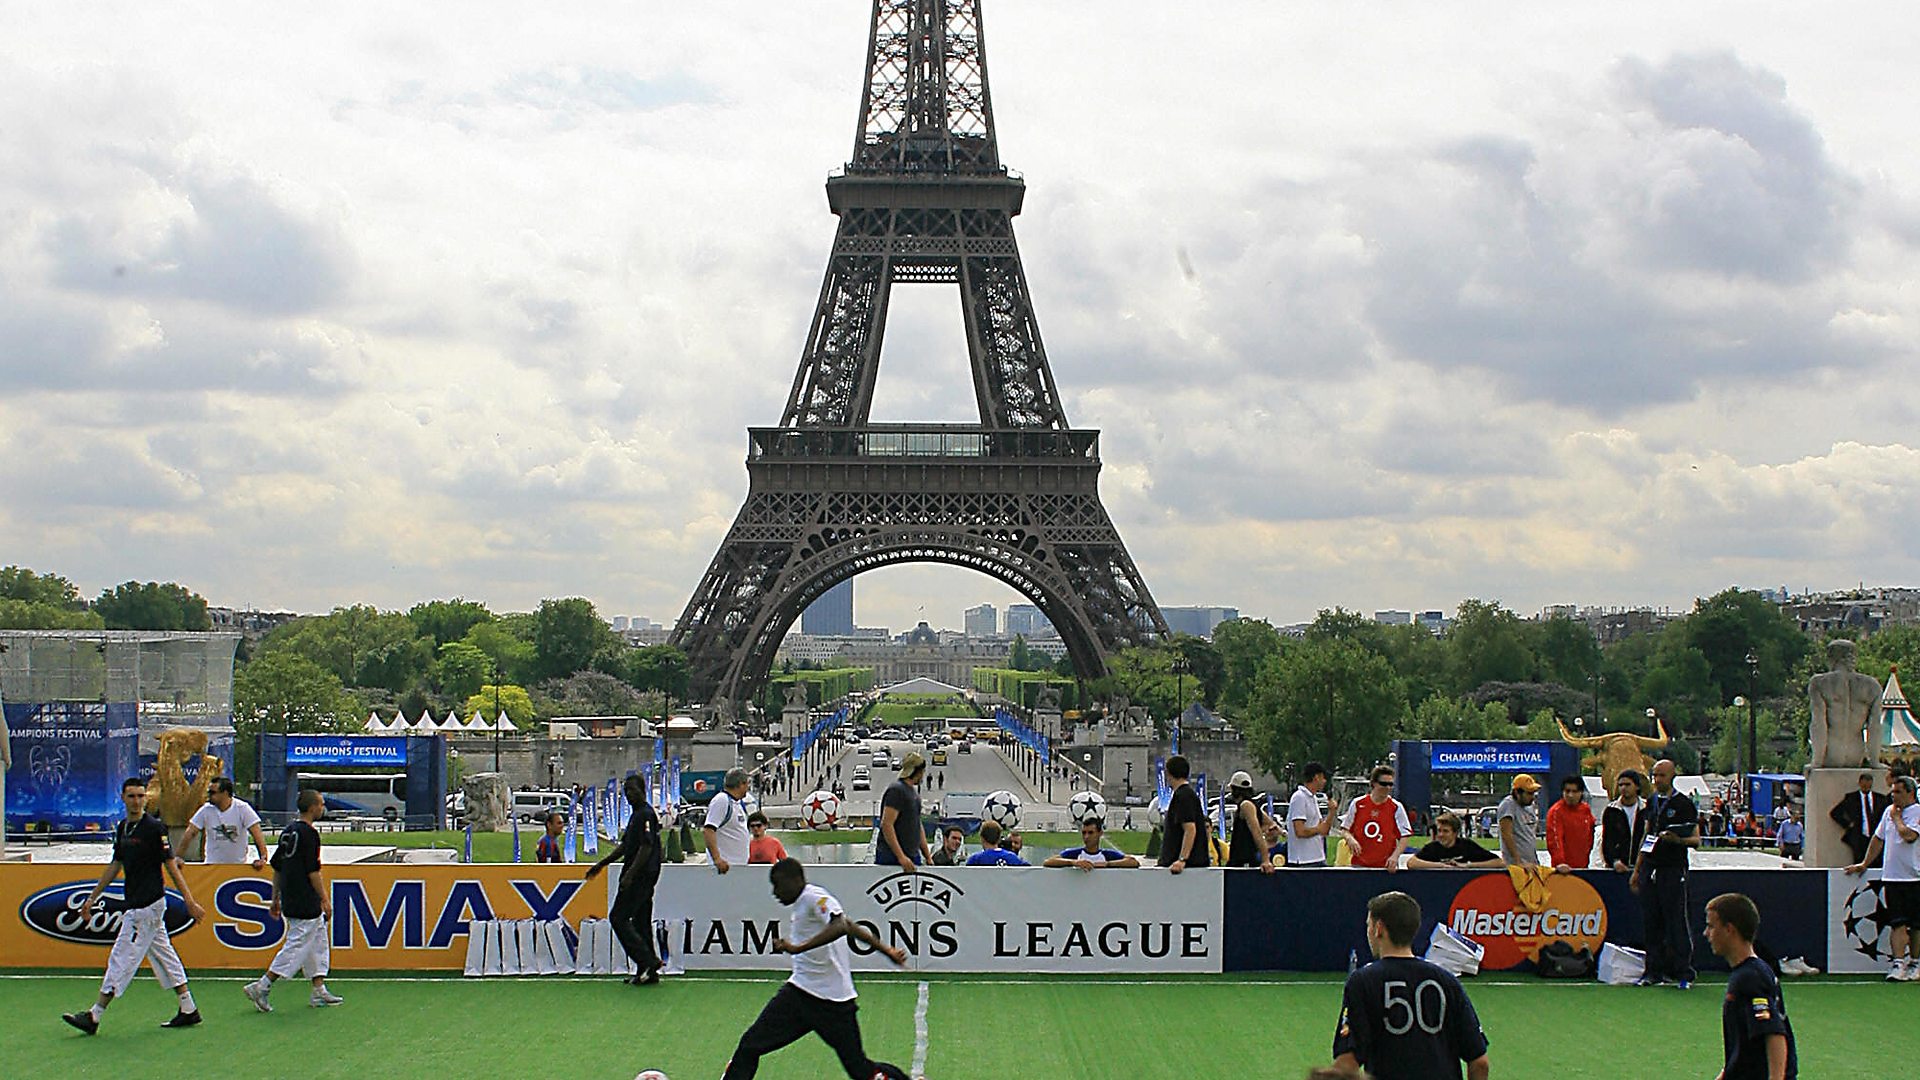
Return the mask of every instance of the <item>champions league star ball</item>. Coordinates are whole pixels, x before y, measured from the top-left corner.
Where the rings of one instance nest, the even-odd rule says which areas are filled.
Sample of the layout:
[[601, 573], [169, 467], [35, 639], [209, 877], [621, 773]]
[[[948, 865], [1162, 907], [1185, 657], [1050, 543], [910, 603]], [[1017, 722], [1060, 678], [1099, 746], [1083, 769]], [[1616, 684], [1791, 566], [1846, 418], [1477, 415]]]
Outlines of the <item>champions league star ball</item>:
[[1108, 805], [1099, 793], [1090, 790], [1076, 792], [1071, 796], [1068, 806], [1068, 817], [1077, 825], [1083, 825], [1090, 820], [1104, 824]]
[[1004, 829], [1011, 829], [1018, 824], [1021, 803], [1017, 796], [1006, 790], [998, 790], [989, 794], [985, 799], [982, 811], [983, 818], [993, 821]]
[[1147, 817], [1150, 828], [1157, 828], [1162, 825], [1164, 818], [1164, 809], [1158, 797], [1148, 800], [1147, 807]]
[[818, 790], [811, 793], [801, 804], [801, 817], [807, 827], [820, 830], [831, 829], [837, 822], [841, 807], [841, 800], [830, 791]]
[[748, 816], [761, 810], [760, 799], [754, 794], [750, 792], [739, 801], [740, 809]]
[[636, 1075], [635, 1080], [669, 1080], [666, 1074], [658, 1070], [648, 1069], [642, 1071]]

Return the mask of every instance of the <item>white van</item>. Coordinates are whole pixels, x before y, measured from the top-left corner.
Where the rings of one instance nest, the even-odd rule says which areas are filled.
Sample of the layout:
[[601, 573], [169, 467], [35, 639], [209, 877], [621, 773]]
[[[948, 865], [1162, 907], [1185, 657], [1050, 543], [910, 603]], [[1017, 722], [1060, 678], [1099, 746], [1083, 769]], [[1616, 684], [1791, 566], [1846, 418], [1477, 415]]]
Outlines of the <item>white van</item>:
[[547, 813], [554, 810], [569, 812], [572, 804], [572, 793], [568, 791], [520, 790], [512, 793], [510, 813], [514, 820], [521, 823], [534, 823], [543, 821]]

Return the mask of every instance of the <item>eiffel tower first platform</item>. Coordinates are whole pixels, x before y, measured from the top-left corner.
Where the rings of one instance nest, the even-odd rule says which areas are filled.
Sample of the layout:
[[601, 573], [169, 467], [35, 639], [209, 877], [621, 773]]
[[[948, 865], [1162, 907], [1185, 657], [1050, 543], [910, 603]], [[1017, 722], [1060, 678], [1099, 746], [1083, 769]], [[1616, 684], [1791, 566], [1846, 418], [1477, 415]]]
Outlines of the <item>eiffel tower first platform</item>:
[[[1102, 675], [1109, 652], [1165, 637], [1167, 626], [1099, 499], [1098, 431], [1069, 428], [1045, 355], [1012, 228], [1026, 185], [999, 162], [978, 0], [874, 0], [865, 91], [852, 159], [826, 183], [829, 205], [840, 221], [804, 351], [780, 427], [749, 429], [748, 498], [675, 628], [672, 641], [689, 656], [690, 698], [719, 706], [749, 700], [764, 686], [782, 636], [806, 606], [835, 584], [871, 569], [909, 562], [957, 564], [996, 577], [1031, 599], [1057, 628], [1081, 677]], [[980, 423], [975, 425], [869, 423], [890, 291], [896, 283], [958, 285]]]

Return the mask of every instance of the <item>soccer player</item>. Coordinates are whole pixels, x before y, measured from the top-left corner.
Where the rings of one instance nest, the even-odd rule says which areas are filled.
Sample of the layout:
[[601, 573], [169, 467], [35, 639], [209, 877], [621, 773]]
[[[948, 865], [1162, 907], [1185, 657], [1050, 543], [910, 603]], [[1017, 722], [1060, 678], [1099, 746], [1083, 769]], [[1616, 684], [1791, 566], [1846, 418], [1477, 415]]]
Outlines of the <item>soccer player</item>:
[[1413, 897], [1398, 891], [1376, 895], [1367, 905], [1366, 929], [1370, 950], [1378, 959], [1349, 975], [1344, 991], [1343, 1006], [1333, 1046], [1334, 1065], [1356, 1073], [1363, 1066], [1376, 1080], [1435, 1080], [1460, 1077], [1462, 1061], [1471, 1080], [1484, 1080], [1489, 1074], [1488, 1044], [1472, 1005], [1458, 980], [1444, 969], [1412, 955], [1411, 945], [1421, 923], [1421, 909]]
[[1890, 930], [1891, 961], [1887, 981], [1920, 981], [1920, 805], [1916, 804], [1915, 782], [1911, 777], [1895, 776], [1890, 783], [1891, 804], [1873, 830], [1871, 840], [1860, 861], [1845, 868], [1847, 875], [1858, 875], [1884, 854], [1883, 886]]
[[998, 823], [991, 821], [983, 821], [980, 827], [981, 850], [965, 860], [967, 866], [1029, 866], [1018, 854], [1001, 847], [1002, 829]]
[[654, 946], [653, 902], [662, 864], [661, 823], [649, 800], [645, 778], [631, 773], [624, 782], [624, 793], [633, 813], [618, 845], [585, 873], [590, 881], [617, 858], [624, 864], [608, 919], [622, 947], [638, 970], [626, 982], [635, 986], [657, 984], [663, 965]]
[[1139, 859], [1116, 850], [1102, 847], [1103, 827], [1099, 820], [1091, 818], [1081, 823], [1082, 847], [1063, 850], [1059, 855], [1047, 858], [1041, 865], [1052, 868], [1072, 867], [1087, 871], [1103, 868], [1138, 868]]
[[80, 908], [81, 915], [91, 915], [109, 883], [124, 872], [123, 896], [111, 905], [123, 915], [108, 961], [97, 1003], [84, 1012], [62, 1014], [64, 1021], [88, 1035], [96, 1033], [103, 1014], [113, 999], [126, 993], [143, 960], [150, 964], [158, 981], [176, 993], [179, 1011], [162, 1027], [185, 1028], [202, 1022], [188, 985], [187, 975], [171, 942], [165, 921], [166, 901], [163, 873], [172, 879], [193, 919], [205, 919], [206, 912], [193, 897], [170, 845], [165, 824], [145, 812], [147, 790], [145, 781], [137, 777], [124, 780], [121, 793], [126, 816], [115, 826], [113, 858]]
[[1385, 868], [1391, 872], [1399, 869], [1398, 853], [1401, 840], [1413, 833], [1410, 818], [1404, 806], [1391, 796], [1395, 776], [1393, 768], [1381, 766], [1373, 769], [1370, 775], [1371, 786], [1368, 795], [1352, 800], [1340, 816], [1338, 828], [1352, 851], [1352, 865], [1358, 867]]
[[260, 980], [243, 985], [243, 992], [260, 1012], [271, 1012], [270, 993], [275, 981], [304, 971], [311, 983], [309, 1006], [319, 1008], [342, 1004], [344, 999], [330, 992], [325, 981], [330, 965], [330, 894], [322, 873], [319, 834], [314, 824], [324, 816], [326, 808], [322, 794], [315, 789], [303, 789], [296, 800], [299, 817], [284, 829], [272, 860], [275, 871], [275, 892], [269, 909], [274, 917], [284, 919], [286, 930], [281, 947]]
[[191, 851], [196, 838], [204, 834], [206, 838], [203, 861], [209, 864], [238, 864], [248, 862], [248, 837], [252, 842], [258, 856], [250, 862], [253, 869], [258, 871], [266, 869], [268, 853], [259, 815], [249, 803], [234, 796], [234, 786], [230, 777], [215, 777], [210, 785], [209, 800], [191, 818], [181, 843], [182, 852]]
[[855, 1080], [908, 1080], [905, 1072], [893, 1065], [868, 1059], [862, 1046], [846, 936], [856, 937], [900, 966], [906, 962], [905, 950], [889, 946], [864, 927], [846, 917], [838, 901], [824, 889], [806, 882], [803, 865], [788, 857], [775, 864], [768, 873], [775, 899], [791, 910], [787, 935], [774, 945], [777, 951], [792, 955], [792, 974], [741, 1038], [725, 1069], [724, 1080], [746, 1080], [756, 1075], [760, 1059], [814, 1032], [835, 1051], [847, 1076]]
[[1705, 936], [1714, 952], [1731, 965], [1722, 1017], [1725, 1063], [1718, 1080], [1793, 1080], [1797, 1075], [1797, 1051], [1780, 986], [1771, 968], [1756, 956], [1753, 944], [1759, 925], [1759, 914], [1753, 901], [1743, 894], [1730, 893], [1717, 896], [1707, 904]]

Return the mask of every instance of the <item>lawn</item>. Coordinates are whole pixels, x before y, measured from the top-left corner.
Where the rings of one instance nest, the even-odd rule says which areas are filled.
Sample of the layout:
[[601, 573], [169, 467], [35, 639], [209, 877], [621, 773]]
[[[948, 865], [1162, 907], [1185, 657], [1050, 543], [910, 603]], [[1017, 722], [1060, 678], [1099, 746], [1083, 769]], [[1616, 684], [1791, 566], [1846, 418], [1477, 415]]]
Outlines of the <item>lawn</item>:
[[[172, 1012], [172, 997], [144, 977], [110, 1012], [99, 1036], [85, 1038], [59, 1022], [58, 1013], [90, 1002], [98, 976], [0, 977], [0, 1006], [10, 1018], [0, 1048], [0, 1076], [15, 1078], [114, 1075], [284, 1075], [311, 1080], [438, 1076], [558, 1076], [626, 1080], [643, 1068], [661, 1068], [674, 1080], [717, 1076], [737, 1037], [779, 983], [780, 975], [692, 975], [633, 989], [608, 978], [504, 980], [341, 978], [332, 983], [348, 1002], [333, 1010], [310, 1010], [300, 986], [282, 988], [273, 1015], [255, 1014], [233, 978], [199, 978], [194, 983], [206, 1022], [195, 1030], [166, 1032], [154, 1026]], [[1327, 1058], [1340, 995], [1339, 978], [1290, 975], [1270, 978], [1186, 977], [1155, 978], [927, 976], [926, 1075], [933, 1078], [1191, 1078], [1298, 1077]], [[1468, 989], [1491, 1040], [1495, 1075], [1563, 1078], [1708, 1077], [1719, 1067], [1721, 984], [1708, 980], [1692, 993], [1482, 978]], [[1798, 1040], [1802, 1077], [1845, 1078], [1902, 1075], [1920, 1048], [1914, 1017], [1920, 990], [1873, 981], [1826, 978], [1789, 983], [1786, 999]], [[870, 1054], [909, 1068], [914, 1054], [919, 977], [861, 976], [860, 1018]], [[810, 1038], [766, 1060], [759, 1075], [770, 1080], [820, 1080], [839, 1075], [823, 1045]]]
[[977, 718], [980, 714], [975, 708], [963, 701], [956, 701], [944, 695], [890, 695], [871, 706], [860, 719], [859, 723], [870, 726], [908, 726], [916, 720], [937, 717], [954, 717]]

